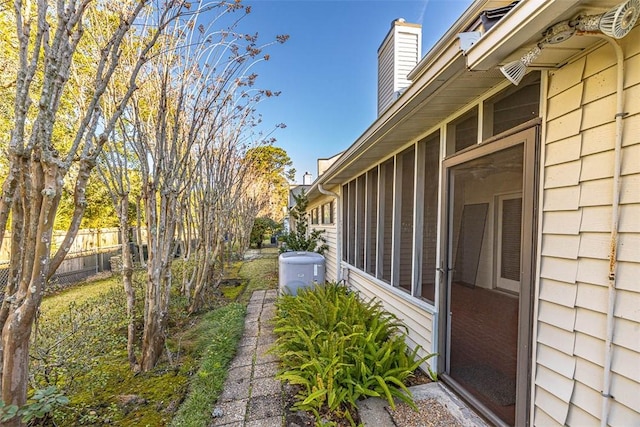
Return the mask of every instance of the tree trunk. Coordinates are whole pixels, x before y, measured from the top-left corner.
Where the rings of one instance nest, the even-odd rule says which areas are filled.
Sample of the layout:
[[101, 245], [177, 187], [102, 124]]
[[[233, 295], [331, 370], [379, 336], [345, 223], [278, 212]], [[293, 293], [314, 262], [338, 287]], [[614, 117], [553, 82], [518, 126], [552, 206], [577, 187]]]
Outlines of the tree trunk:
[[193, 295], [189, 309], [189, 314], [193, 314], [202, 308], [204, 297], [204, 293], [207, 289], [207, 285], [212, 276], [213, 265], [218, 254], [219, 250], [219, 245], [216, 245], [215, 250], [210, 247], [206, 247], [204, 257], [201, 266], [201, 272], [198, 278], [198, 280], [194, 289]]
[[167, 281], [170, 285], [170, 275], [167, 271], [171, 267], [162, 266], [162, 260], [157, 258], [155, 251], [150, 251], [148, 270], [154, 269], [154, 275], [149, 272], [147, 283], [145, 305], [145, 316], [140, 365], [141, 370], [146, 372], [154, 368], [162, 353], [164, 346], [166, 335], [166, 328], [168, 317], [168, 288]]
[[[29, 345], [29, 341], [31, 330], [31, 324], [22, 320], [21, 311], [14, 311], [10, 315], [5, 324], [2, 335], [2, 342], [4, 351], [3, 364], [3, 371], [12, 375], [3, 375], [2, 390], [2, 400], [8, 405], [15, 405], [19, 407], [23, 406], [26, 402], [28, 379]], [[10, 427], [22, 425], [19, 417], [16, 417], [11, 420], [0, 424], [0, 425]]]
[[142, 351], [140, 365], [142, 371], [147, 372], [154, 368], [161, 355], [164, 348], [165, 335], [164, 332], [164, 326], [166, 322], [166, 316], [161, 313], [149, 304], [149, 309], [146, 315], [147, 319], [144, 330], [142, 341]]
[[176, 200], [175, 194], [168, 192], [159, 195], [159, 204], [157, 195], [156, 184], [146, 183], [145, 188], [145, 205], [148, 235], [148, 244], [147, 281], [145, 297], [145, 306], [144, 327], [140, 366], [143, 371], [148, 371], [155, 366], [161, 355], [164, 346], [170, 294], [172, 245], [175, 233], [176, 214], [175, 210]]
[[141, 224], [142, 226], [141, 215], [141, 207], [140, 209], [141, 201], [141, 197], [138, 196], [136, 206], [136, 219], [137, 223], [136, 230], [136, 234], [137, 248], [139, 256], [141, 266], [146, 266], [146, 261], [144, 255], [144, 251], [142, 239]]
[[134, 315], [135, 311], [135, 293], [132, 280], [133, 272], [133, 262], [128, 230], [128, 217], [129, 199], [128, 192], [120, 196], [119, 214], [120, 222], [120, 227], [122, 246], [122, 275], [123, 285], [126, 296], [126, 313], [128, 322], [127, 331], [127, 356], [131, 369], [135, 372], [140, 370], [135, 353], [135, 320]]

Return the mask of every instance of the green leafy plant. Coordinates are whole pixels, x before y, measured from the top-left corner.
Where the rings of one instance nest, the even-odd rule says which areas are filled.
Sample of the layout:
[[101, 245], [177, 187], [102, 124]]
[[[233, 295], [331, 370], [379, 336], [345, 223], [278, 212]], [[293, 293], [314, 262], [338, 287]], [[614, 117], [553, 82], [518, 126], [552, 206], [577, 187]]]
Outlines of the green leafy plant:
[[36, 390], [31, 398], [25, 405], [19, 408], [15, 405], [7, 405], [2, 401], [0, 401], [0, 422], [6, 422], [16, 417], [20, 418], [22, 422], [33, 425], [44, 424], [46, 419], [50, 418], [54, 410], [69, 404], [69, 399], [65, 396], [54, 386], [46, 387], [48, 388]]
[[328, 246], [326, 240], [323, 236], [325, 230], [317, 229], [308, 230], [308, 219], [306, 211], [308, 204], [308, 199], [304, 190], [299, 194], [294, 196], [296, 203], [289, 213], [291, 221], [292, 230], [284, 235], [279, 239], [284, 243], [280, 251], [304, 251], [315, 252], [322, 254], [328, 250]]
[[412, 396], [404, 383], [422, 363], [434, 355], [418, 358], [419, 347], [410, 352], [405, 342], [406, 328], [395, 316], [383, 310], [380, 301], [363, 302], [357, 294], [334, 282], [301, 291], [296, 296], [284, 295], [277, 300], [276, 332], [278, 337], [274, 350], [282, 359], [282, 371], [278, 378], [301, 387], [294, 409], [313, 412], [318, 420], [324, 417], [345, 418], [355, 426], [353, 414], [358, 399], [369, 397], [383, 397], [393, 409], [395, 397], [415, 408]]
[[[78, 380], [93, 371], [99, 362], [98, 357], [116, 348], [123, 348], [126, 344], [126, 337], [117, 331], [126, 329], [126, 319], [121, 308], [124, 298], [124, 294], [121, 288], [110, 287], [97, 296], [82, 302], [68, 301], [66, 309], [51, 315], [46, 311], [42, 312], [30, 351], [30, 373], [32, 383], [47, 391], [50, 385], [60, 387], [70, 395], [83, 388]], [[142, 283], [136, 283], [136, 290], [139, 296], [143, 292]], [[99, 386], [99, 378], [95, 376], [94, 383]]]
[[8, 421], [12, 419], [16, 416], [18, 415], [19, 408], [15, 405], [6, 405], [5, 401], [0, 400], [0, 422], [4, 422]]

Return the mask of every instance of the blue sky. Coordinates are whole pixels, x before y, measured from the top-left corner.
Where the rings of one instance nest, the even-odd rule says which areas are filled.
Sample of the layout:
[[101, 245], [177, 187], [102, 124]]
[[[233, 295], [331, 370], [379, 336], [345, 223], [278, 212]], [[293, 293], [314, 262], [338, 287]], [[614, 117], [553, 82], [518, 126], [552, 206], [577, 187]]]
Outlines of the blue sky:
[[266, 128], [282, 122], [288, 127], [276, 131], [276, 145], [285, 149], [293, 161], [298, 183], [302, 182], [302, 175], [308, 170], [316, 179], [317, 173], [316, 159], [333, 156], [349, 147], [375, 120], [377, 104], [377, 50], [394, 19], [403, 17], [407, 22], [423, 24], [423, 36], [422, 43], [423, 55], [433, 46], [470, 4], [472, 0], [424, 0], [418, 1], [384, 0], [254, 0], [242, 2], [252, 6], [252, 12], [242, 23], [241, 30], [248, 32], [258, 32], [261, 41], [271, 40], [278, 34], [287, 34], [291, 37], [285, 44], [274, 46], [270, 51], [270, 59], [255, 70], [259, 76], [256, 86], [283, 92], [279, 97], [266, 100], [259, 107]]

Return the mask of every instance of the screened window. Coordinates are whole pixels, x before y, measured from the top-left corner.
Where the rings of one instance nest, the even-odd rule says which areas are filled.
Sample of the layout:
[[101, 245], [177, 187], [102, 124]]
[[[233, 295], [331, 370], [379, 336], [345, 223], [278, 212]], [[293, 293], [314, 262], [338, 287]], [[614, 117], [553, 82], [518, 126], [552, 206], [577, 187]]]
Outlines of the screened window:
[[433, 303], [435, 299], [435, 287], [437, 240], [438, 197], [439, 179], [439, 150], [440, 136], [439, 132], [420, 143], [420, 151], [424, 156], [424, 166], [423, 183], [424, 187], [422, 229], [422, 262], [421, 285], [419, 296], [428, 301]]
[[526, 76], [518, 86], [510, 86], [506, 89], [484, 103], [484, 111], [483, 138], [488, 138], [508, 130], [539, 116], [540, 100], [540, 72], [532, 72]]
[[362, 175], [356, 179], [356, 199], [355, 203], [356, 213], [356, 225], [355, 248], [355, 266], [361, 269], [364, 269], [364, 257], [365, 225], [366, 176]]
[[379, 260], [380, 264], [378, 271], [381, 279], [387, 283], [391, 283], [392, 275], [391, 265], [392, 263], [393, 243], [392, 239], [393, 233], [393, 216], [394, 196], [393, 192], [394, 184], [394, 159], [392, 158], [381, 165], [380, 179], [379, 212], [380, 217], [379, 222], [380, 229], [378, 234], [382, 242], [378, 246], [380, 256]]
[[437, 132], [356, 178], [343, 186], [344, 228], [344, 260], [385, 282], [414, 296], [430, 302], [434, 302], [436, 266], [440, 148], [440, 133]]
[[414, 193], [415, 157], [415, 148], [411, 147], [398, 155], [397, 182], [401, 186], [397, 187], [397, 196], [399, 200], [397, 216], [400, 220], [397, 224], [397, 244], [399, 248], [398, 259], [398, 281], [396, 285], [410, 293], [412, 292], [412, 274], [414, 215]]
[[366, 253], [365, 270], [372, 275], [376, 274], [377, 255], [378, 205], [378, 169], [377, 167], [367, 172], [367, 208], [365, 213], [366, 217], [366, 243], [365, 241]]
[[349, 212], [349, 185], [345, 184], [342, 188], [342, 213], [343, 211], [342, 232], [343, 251], [342, 257], [343, 261], [348, 261], [349, 243], [349, 232], [350, 226], [349, 221], [350, 217]]
[[447, 125], [447, 154], [452, 154], [477, 144], [478, 140], [478, 107], [474, 107], [473, 109], [453, 121]]
[[348, 222], [349, 226], [348, 231], [348, 243], [347, 262], [352, 265], [354, 265], [355, 259], [355, 245], [356, 227], [357, 229], [356, 220], [356, 189], [355, 182], [351, 181], [348, 186], [349, 186], [348, 195]]

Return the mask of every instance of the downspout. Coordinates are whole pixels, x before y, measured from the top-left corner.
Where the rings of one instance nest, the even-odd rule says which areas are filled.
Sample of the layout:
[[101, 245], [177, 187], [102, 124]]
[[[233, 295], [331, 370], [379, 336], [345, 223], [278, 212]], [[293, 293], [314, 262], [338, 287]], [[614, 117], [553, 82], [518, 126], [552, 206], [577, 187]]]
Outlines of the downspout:
[[342, 218], [341, 213], [341, 208], [340, 197], [337, 193], [327, 190], [323, 187], [322, 183], [318, 183], [318, 189], [322, 194], [330, 196], [336, 198], [336, 228], [336, 254], [337, 282], [340, 282], [342, 279], [342, 269], [341, 265], [342, 251], [342, 240], [341, 236], [342, 232], [341, 222]]
[[596, 36], [607, 41], [615, 50], [617, 61], [617, 77], [615, 126], [615, 152], [613, 178], [613, 191], [610, 244], [608, 283], [608, 303], [607, 312], [604, 369], [602, 396], [602, 406], [601, 427], [607, 427], [611, 400], [611, 373], [613, 350], [613, 338], [615, 326], [614, 312], [615, 308], [616, 289], [617, 251], [618, 241], [620, 190], [622, 153], [623, 119], [627, 114], [623, 111], [624, 107], [623, 93], [624, 89], [624, 57], [622, 49], [615, 40], [603, 34], [585, 33], [584, 35]]

